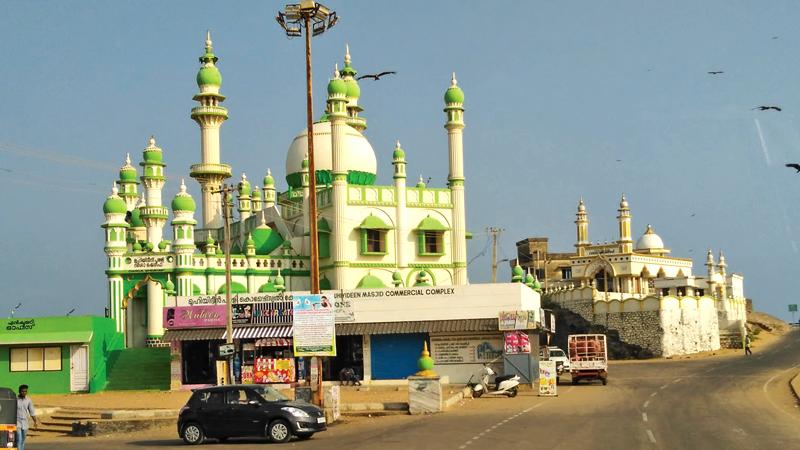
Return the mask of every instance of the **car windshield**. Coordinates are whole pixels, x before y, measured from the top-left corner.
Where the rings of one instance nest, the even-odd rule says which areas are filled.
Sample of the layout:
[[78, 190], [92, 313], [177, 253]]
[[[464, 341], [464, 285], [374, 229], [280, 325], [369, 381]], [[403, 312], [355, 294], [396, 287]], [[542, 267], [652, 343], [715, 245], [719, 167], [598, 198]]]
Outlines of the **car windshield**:
[[277, 402], [288, 401], [289, 399], [274, 388], [267, 386], [260, 386], [252, 388], [255, 393], [259, 395], [262, 399], [268, 402]]

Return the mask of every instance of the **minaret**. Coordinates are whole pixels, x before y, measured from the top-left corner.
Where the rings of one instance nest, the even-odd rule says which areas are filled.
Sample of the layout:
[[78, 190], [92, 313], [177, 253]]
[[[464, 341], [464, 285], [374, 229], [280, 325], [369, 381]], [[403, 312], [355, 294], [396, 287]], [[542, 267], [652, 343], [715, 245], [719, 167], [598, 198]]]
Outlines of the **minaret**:
[[452, 212], [453, 222], [451, 238], [453, 265], [454, 269], [453, 284], [458, 285], [468, 284], [467, 267], [465, 209], [464, 177], [463, 162], [463, 130], [464, 126], [463, 115], [464, 93], [458, 85], [454, 72], [451, 79], [451, 86], [445, 91], [444, 98], [445, 106], [444, 111], [448, 117], [445, 126], [448, 134], [449, 154], [449, 169], [448, 184], [451, 191], [453, 206]]
[[721, 296], [722, 300], [727, 298], [727, 266], [723, 252], [720, 249], [719, 254], [719, 263], [717, 266], [722, 279], [722, 285], [720, 286]]
[[262, 200], [262, 195], [261, 191], [258, 186], [254, 186], [251, 192], [252, 209], [253, 215], [258, 215], [262, 210], [263, 205]]
[[163, 231], [169, 212], [162, 204], [162, 190], [166, 180], [164, 173], [163, 153], [161, 148], [157, 147], [155, 137], [151, 136], [146, 147], [143, 152], [143, 160], [140, 164], [143, 168], [143, 174], [141, 178], [145, 191], [146, 206], [140, 208], [142, 219], [147, 229], [147, 242], [156, 249], [163, 237]]
[[139, 182], [137, 179], [138, 174], [136, 168], [131, 163], [130, 155], [129, 152], [126, 156], [125, 164], [119, 169], [119, 181], [120, 191], [119, 195], [125, 202], [128, 211], [132, 211], [136, 206], [138, 202], [138, 188]]
[[631, 215], [628, 203], [624, 194], [623, 194], [621, 199], [617, 217], [619, 225], [619, 235], [620, 237], [617, 243], [619, 245], [620, 253], [632, 253], [633, 249], [633, 241], [631, 237]]
[[351, 65], [351, 59], [349, 49], [349, 45], [346, 45], [346, 50], [343, 69], [341, 75], [346, 87], [346, 96], [347, 104], [346, 109], [347, 119], [346, 123], [360, 132], [363, 133], [367, 127], [365, 118], [359, 116], [359, 113], [363, 111], [363, 108], [359, 106], [358, 102], [360, 97], [360, 88], [356, 79], [357, 71]]
[[192, 296], [192, 279], [193, 255], [195, 250], [194, 235], [194, 229], [197, 222], [194, 218], [194, 213], [196, 209], [196, 205], [192, 197], [187, 192], [184, 181], [182, 178], [179, 191], [172, 201], [173, 218], [172, 222], [174, 239], [173, 248], [176, 254], [177, 284], [177, 296]]
[[192, 98], [200, 104], [194, 107], [191, 112], [191, 118], [197, 122], [201, 130], [201, 163], [191, 166], [190, 176], [198, 181], [201, 186], [202, 196], [202, 228], [219, 228], [223, 226], [223, 220], [221, 216], [221, 196], [220, 192], [222, 182], [231, 176], [231, 166], [220, 163], [220, 128], [222, 124], [228, 117], [227, 109], [219, 105], [226, 98], [219, 93], [222, 79], [221, 75], [215, 64], [218, 59], [213, 52], [210, 32], [208, 32], [205, 44], [205, 54], [199, 58], [201, 67], [197, 75], [197, 82], [200, 92]]
[[393, 177], [395, 186], [396, 210], [396, 216], [395, 220], [396, 224], [395, 236], [396, 254], [396, 263], [398, 268], [403, 268], [407, 267], [405, 251], [405, 244], [407, 232], [406, 225], [406, 168], [405, 153], [398, 140], [395, 148], [393, 152], [393, 159], [394, 173]]
[[110, 195], [104, 203], [103, 210], [105, 217], [105, 221], [102, 225], [105, 231], [105, 252], [108, 258], [108, 269], [109, 305], [110, 317], [115, 320], [117, 332], [125, 332], [125, 319], [122, 307], [123, 296], [122, 259], [127, 251], [126, 236], [126, 230], [129, 226], [125, 219], [128, 210], [125, 201], [118, 194], [118, 189], [115, 183]]
[[716, 293], [714, 277], [716, 273], [713, 254], [710, 248], [707, 253], [706, 268], [707, 266], [707, 280], [709, 295], [712, 297], [716, 297], [715, 293]]
[[267, 172], [263, 180], [264, 200], [264, 209], [269, 209], [275, 206], [276, 200], [276, 192], [274, 184], [274, 179], [271, 173], [271, 171], [268, 167]]
[[[346, 131], [348, 123], [347, 105], [348, 101], [347, 96], [348, 88], [346, 82], [342, 80], [337, 67], [334, 73], [334, 77], [327, 86], [328, 97], [327, 102], [331, 127], [332, 170], [333, 184], [333, 198], [332, 251], [334, 270], [333, 288], [338, 289], [352, 288], [352, 286], [345, 286], [345, 272], [340, 268], [347, 267], [347, 241], [349, 230], [345, 224], [347, 201], [347, 170], [345, 166], [344, 155], [346, 144]], [[346, 66], [348, 63], [349, 57], [346, 57]]]
[[244, 221], [251, 216], [252, 207], [251, 202], [251, 186], [247, 178], [245, 173], [242, 173], [241, 180], [238, 185], [238, 210], [240, 215], [240, 219], [242, 223], [241, 228], [243, 234], [244, 232]]
[[575, 223], [577, 228], [577, 240], [575, 245], [578, 256], [585, 256], [586, 252], [586, 248], [589, 244], [588, 237], [588, 228], [589, 222], [583, 198], [581, 197], [578, 206]]
[[302, 203], [303, 219], [302, 223], [303, 237], [302, 254], [307, 255], [311, 255], [310, 242], [311, 235], [310, 234], [311, 227], [310, 218], [310, 185], [309, 162], [308, 155], [307, 153], [301, 163], [301, 186], [303, 194]]

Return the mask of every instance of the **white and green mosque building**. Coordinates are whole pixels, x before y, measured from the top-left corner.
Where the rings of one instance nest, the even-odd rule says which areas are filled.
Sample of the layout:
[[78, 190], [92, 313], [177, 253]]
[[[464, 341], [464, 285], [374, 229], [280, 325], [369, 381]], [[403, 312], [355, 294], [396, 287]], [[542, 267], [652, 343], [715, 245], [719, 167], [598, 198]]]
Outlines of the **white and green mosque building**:
[[[466, 244], [464, 154], [464, 94], [454, 75], [444, 93], [444, 126], [449, 145], [439, 153], [450, 161], [446, 187], [429, 187], [421, 180], [407, 180], [406, 153], [401, 145], [377, 150], [392, 152], [392, 185], [375, 185], [378, 171], [376, 153], [364, 133], [368, 125], [360, 103], [360, 90], [348, 48], [341, 71], [337, 69], [327, 86], [326, 111], [313, 126], [316, 174], [309, 174], [306, 129], [289, 144], [285, 161], [285, 183], [277, 180], [267, 166], [247, 171], [264, 175], [260, 186], [244, 173], [239, 174], [232, 226], [232, 294], [259, 295], [277, 304], [285, 294], [310, 290], [309, 176], [316, 176], [321, 290], [347, 293], [356, 290], [409, 290], [425, 287], [433, 296], [445, 292], [435, 288], [468, 285]], [[225, 294], [225, 259], [223, 253], [223, 208], [220, 190], [235, 171], [221, 159], [220, 130], [228, 116], [221, 91], [222, 79], [208, 34], [196, 81], [199, 89], [190, 116], [200, 127], [200, 161], [188, 169], [167, 174], [168, 149], [162, 150], [151, 136], [137, 168], [128, 157], [103, 207], [110, 315], [129, 347], [163, 346], [178, 338], [165, 336], [165, 306], [197, 305]], [[220, 340], [223, 330], [182, 330], [184, 339]], [[370, 330], [350, 330], [358, 337], [364, 360], [369, 360]], [[200, 184], [201, 196], [198, 203], [186, 190], [186, 174]], [[423, 333], [430, 340], [432, 331], [418, 327], [406, 332]], [[515, 301], [534, 302], [525, 294], [514, 293]], [[290, 338], [290, 330], [272, 334], [271, 338]], [[203, 383], [205, 379], [190, 380], [184, 375], [183, 384]], [[369, 376], [369, 361], [365, 361], [363, 376]], [[245, 339], [237, 349], [251, 348]], [[170, 203], [163, 198], [175, 192]]]

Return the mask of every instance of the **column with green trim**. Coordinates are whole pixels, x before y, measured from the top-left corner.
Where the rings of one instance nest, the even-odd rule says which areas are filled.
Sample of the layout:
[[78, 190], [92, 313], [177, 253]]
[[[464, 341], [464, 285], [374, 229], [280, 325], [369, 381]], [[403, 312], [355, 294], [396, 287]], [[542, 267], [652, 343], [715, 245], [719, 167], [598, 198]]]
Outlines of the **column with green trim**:
[[453, 280], [455, 285], [463, 285], [468, 283], [466, 264], [466, 235], [465, 212], [464, 177], [463, 164], [463, 130], [464, 126], [463, 115], [464, 93], [458, 85], [454, 72], [453, 74], [450, 87], [446, 91], [444, 97], [447, 120], [445, 125], [448, 135], [449, 157], [449, 169], [448, 183], [451, 191], [453, 206], [453, 223], [451, 239], [454, 274]]
[[101, 226], [105, 232], [105, 245], [104, 250], [108, 258], [108, 278], [109, 292], [108, 307], [111, 318], [115, 320], [117, 331], [124, 332], [125, 327], [124, 316], [122, 308], [123, 286], [123, 281], [118, 272], [122, 266], [122, 260], [127, 250], [126, 231], [129, 225], [125, 220], [127, 212], [127, 206], [125, 200], [118, 195], [118, 188], [114, 183], [111, 194], [104, 203], [103, 210], [106, 220]]
[[193, 216], [196, 209], [196, 205], [191, 195], [187, 192], [185, 183], [182, 178], [179, 191], [172, 201], [173, 219], [172, 223], [174, 240], [173, 247], [176, 257], [176, 264], [177, 296], [192, 296], [192, 279], [193, 255], [195, 250], [194, 235], [194, 229], [196, 222]]
[[403, 268], [407, 267], [406, 252], [406, 232], [407, 234], [406, 219], [407, 212], [406, 209], [406, 163], [404, 150], [401, 147], [399, 139], [396, 143], [396, 147], [393, 152], [393, 158], [392, 163], [394, 167], [394, 173], [393, 177], [395, 186], [395, 196], [397, 204], [395, 221], [396, 225], [394, 243], [395, 241], [396, 264], [398, 268]]
[[348, 231], [345, 224], [347, 196], [347, 170], [345, 166], [344, 155], [346, 143], [347, 115], [347, 86], [341, 78], [337, 67], [334, 73], [334, 78], [328, 83], [328, 106], [331, 129], [333, 192], [333, 241], [334, 283], [332, 287], [336, 289], [345, 289], [345, 274], [343, 268], [347, 265], [346, 248]]

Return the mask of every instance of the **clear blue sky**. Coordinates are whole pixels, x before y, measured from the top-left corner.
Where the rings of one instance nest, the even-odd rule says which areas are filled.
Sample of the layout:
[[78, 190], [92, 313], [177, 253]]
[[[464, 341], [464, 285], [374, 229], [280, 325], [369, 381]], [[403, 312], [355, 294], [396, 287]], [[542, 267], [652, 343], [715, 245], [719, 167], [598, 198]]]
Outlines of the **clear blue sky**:
[[[704, 274], [705, 249], [724, 249], [730, 270], [745, 274], [745, 291], [759, 309], [788, 318], [786, 303], [798, 303], [793, 283], [798, 275], [798, 177], [782, 164], [800, 161], [798, 58], [800, 3], [793, 1], [628, 1], [608, 2], [360, 1], [328, 0], [342, 19], [334, 29], [314, 41], [315, 111], [321, 113], [325, 83], [349, 42], [355, 68], [364, 73], [389, 69], [399, 72], [378, 82], [363, 80], [361, 101], [369, 124], [367, 135], [378, 155], [380, 184], [391, 183], [390, 157], [396, 138], [401, 140], [409, 161], [408, 173], [433, 177], [431, 185], [444, 186], [448, 172], [442, 95], [454, 70], [466, 95], [465, 139], [468, 228], [476, 234], [469, 247], [470, 259], [486, 247], [485, 226], [503, 226], [500, 257], [514, 257], [514, 242], [529, 236], [550, 236], [552, 251], [571, 251], [575, 236], [574, 214], [578, 197], [585, 197], [590, 219], [590, 240], [616, 240], [616, 210], [621, 192], [629, 196], [636, 239], [650, 222], [676, 256], [695, 258], [695, 273]], [[107, 298], [102, 233], [102, 204], [128, 151], [138, 163], [148, 135], [155, 134], [165, 153], [169, 180], [163, 196], [170, 200], [191, 164], [200, 161], [198, 126], [188, 117], [206, 28], [211, 28], [230, 115], [222, 130], [222, 157], [239, 174], [244, 169], [258, 184], [268, 166], [282, 178], [287, 146], [304, 125], [304, 74], [302, 40], [287, 40], [272, 17], [284, 2], [128, 1], [7, 1], [0, 3], [0, 43], [3, 92], [0, 109], [0, 187], [4, 201], [0, 219], [0, 316], [21, 300], [19, 315], [62, 314], [75, 306], [78, 313], [102, 313]], [[489, 281], [490, 252], [469, 265], [472, 282]], [[780, 105], [783, 113], [750, 111], [756, 105]], [[504, 263], [499, 276], [507, 280], [510, 271]]]

